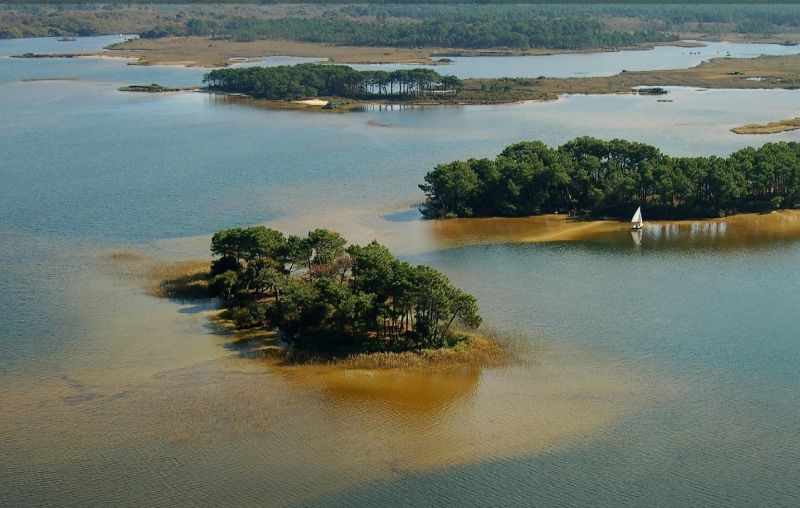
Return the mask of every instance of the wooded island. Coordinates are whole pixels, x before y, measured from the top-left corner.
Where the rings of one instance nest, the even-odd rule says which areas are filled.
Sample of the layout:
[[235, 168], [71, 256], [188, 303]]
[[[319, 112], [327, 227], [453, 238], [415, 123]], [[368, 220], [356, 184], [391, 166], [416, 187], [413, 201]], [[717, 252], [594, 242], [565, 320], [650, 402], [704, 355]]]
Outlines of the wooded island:
[[374, 241], [366, 246], [350, 245], [337, 233], [323, 229], [313, 230], [304, 237], [290, 235], [262, 226], [221, 230], [212, 236], [211, 250], [215, 257], [211, 266], [210, 293], [220, 298], [229, 309], [237, 328], [277, 327], [294, 347], [333, 354], [413, 350], [450, 347], [467, 338], [453, 330], [454, 323], [470, 329], [478, 328], [482, 320], [474, 297], [454, 287], [445, 275], [427, 266], [415, 266], [399, 260], [385, 247]]
[[663, 154], [658, 148], [646, 144], [617, 139], [606, 141], [591, 137], [579, 137], [554, 149], [539, 141], [520, 142], [507, 147], [494, 159], [472, 159], [441, 164], [424, 177], [425, 183], [419, 186], [427, 196], [421, 210], [425, 218], [508, 216], [514, 217], [557, 212], [596, 215], [629, 216], [639, 205], [646, 209], [648, 217], [674, 218], [685, 217], [718, 217], [746, 211], [765, 211], [784, 208], [796, 208], [800, 203], [800, 144], [793, 142], [768, 143], [760, 148], [744, 148], [726, 157], [674, 157]]
[[461, 80], [454, 76], [443, 76], [431, 69], [420, 68], [391, 71], [359, 71], [347, 66], [314, 64], [310, 63], [289, 66], [232, 68], [214, 70], [204, 75], [203, 82], [207, 84], [210, 90], [244, 94], [257, 98], [276, 100], [291, 100], [318, 97], [332, 97], [358, 99], [375, 98], [387, 98], [400, 99], [412, 97], [455, 94], [461, 87]]

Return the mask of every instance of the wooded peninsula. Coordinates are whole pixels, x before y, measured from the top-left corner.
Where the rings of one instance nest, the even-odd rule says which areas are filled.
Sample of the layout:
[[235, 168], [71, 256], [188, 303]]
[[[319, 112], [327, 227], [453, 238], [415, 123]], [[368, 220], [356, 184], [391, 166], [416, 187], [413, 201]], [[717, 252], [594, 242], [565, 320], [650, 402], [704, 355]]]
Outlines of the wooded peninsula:
[[469, 336], [454, 330], [456, 323], [463, 329], [476, 329], [482, 321], [475, 298], [455, 287], [444, 274], [428, 266], [414, 266], [398, 259], [385, 247], [374, 241], [366, 246], [350, 245], [338, 233], [318, 228], [305, 236], [285, 235], [279, 231], [262, 226], [221, 230], [212, 236], [211, 251], [214, 256], [207, 278], [210, 293], [224, 302], [236, 327], [242, 329], [277, 327], [293, 349], [312, 354], [339, 356], [347, 354], [382, 352], [405, 352], [455, 347], [469, 341]]
[[539, 141], [527, 141], [510, 145], [494, 159], [467, 159], [438, 165], [424, 177], [425, 183], [419, 186], [427, 195], [421, 210], [425, 218], [475, 217], [501, 216], [514, 217], [556, 212], [592, 215], [627, 216], [640, 205], [650, 218], [720, 217], [741, 212], [796, 208], [800, 205], [800, 144], [793, 142], [768, 143], [759, 148], [748, 147], [735, 152], [728, 157], [671, 157], [650, 145], [618, 139], [607, 141], [589, 137], [579, 137], [554, 149]]

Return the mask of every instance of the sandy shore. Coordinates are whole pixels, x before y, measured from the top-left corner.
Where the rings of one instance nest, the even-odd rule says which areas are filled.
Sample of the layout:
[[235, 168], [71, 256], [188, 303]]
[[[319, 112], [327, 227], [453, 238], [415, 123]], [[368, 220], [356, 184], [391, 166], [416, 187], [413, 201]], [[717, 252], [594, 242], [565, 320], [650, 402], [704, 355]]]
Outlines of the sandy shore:
[[764, 124], [749, 124], [732, 128], [731, 131], [738, 134], [770, 134], [800, 129], [800, 117], [796, 117], [791, 119], [775, 121]]
[[[628, 221], [575, 219], [562, 215], [549, 214], [537, 216], [517, 218], [483, 218], [424, 221], [433, 237], [441, 247], [482, 244], [505, 243], [541, 243], [574, 241], [607, 243], [619, 239], [630, 240], [631, 225]], [[682, 246], [692, 244], [726, 247], [735, 247], [778, 240], [800, 240], [800, 210], [783, 210], [764, 214], [753, 213], [739, 214], [723, 218], [665, 221], [646, 221], [642, 234], [669, 245]]]

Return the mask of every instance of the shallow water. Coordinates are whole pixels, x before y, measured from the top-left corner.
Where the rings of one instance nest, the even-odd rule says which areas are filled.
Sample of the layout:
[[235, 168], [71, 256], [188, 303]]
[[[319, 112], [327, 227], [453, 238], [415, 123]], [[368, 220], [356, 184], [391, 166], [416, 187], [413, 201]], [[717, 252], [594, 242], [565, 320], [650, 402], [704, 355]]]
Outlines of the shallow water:
[[[525, 56], [449, 57], [453, 62], [444, 66], [430, 66], [441, 73], [455, 75], [461, 78], [537, 77], [587, 77], [616, 75], [624, 70], [634, 71], [690, 68], [712, 58], [753, 58], [763, 55], [792, 55], [800, 53], [800, 48], [788, 45], [705, 42], [703, 47], [689, 48], [673, 46], [657, 46], [649, 50], [617, 51]], [[27, 52], [40, 53], [82, 53], [100, 51], [106, 46], [121, 41], [130, 36], [105, 36], [101, 37], [78, 37], [74, 42], [61, 42], [54, 38], [18, 39], [0, 40], [0, 83], [25, 79], [79, 79], [131, 84], [157, 83], [173, 87], [201, 86], [202, 75], [209, 71], [203, 68], [184, 68], [173, 66], [147, 66], [127, 65], [133, 60], [111, 56], [104, 58], [43, 59], [13, 59], [8, 56]], [[318, 58], [275, 56], [232, 62], [235, 67], [252, 65], [271, 66], [324, 61]], [[361, 70], [379, 69], [388, 70], [404, 69], [427, 66], [412, 64], [352, 64], [354, 68]]]
[[[798, 91], [700, 91], [671, 88], [672, 104], [643, 96], [570, 96], [550, 103], [492, 106], [421, 108], [334, 115], [271, 111], [222, 103], [205, 94], [129, 94], [115, 90], [139, 72], [189, 73], [194, 70], [135, 67], [95, 60], [37, 60], [42, 75], [79, 77], [76, 81], [21, 81], [30, 76], [29, 61], [0, 59], [0, 110], [8, 127], [0, 135], [0, 256], [5, 266], [0, 288], [0, 505], [196, 504], [343, 505], [453, 504], [544, 505], [796, 505], [800, 500], [796, 474], [800, 445], [800, 358], [797, 265], [800, 255], [792, 214], [697, 225], [651, 223], [638, 239], [625, 227], [601, 228], [546, 243], [522, 243], [543, 232], [542, 225], [459, 225], [422, 222], [409, 207], [422, 197], [416, 186], [435, 163], [472, 156], [493, 156], [507, 144], [526, 138], [557, 144], [583, 134], [649, 141], [671, 154], [727, 154], [742, 146], [798, 137], [796, 131], [767, 137], [734, 135], [729, 127], [783, 116], [800, 104]], [[478, 298], [488, 328], [512, 337], [520, 361], [504, 368], [420, 373], [275, 368], [253, 358], [254, 344], [220, 333], [208, 319], [213, 302], [170, 302], [147, 296], [136, 270], [109, 262], [109, 252], [136, 251], [156, 259], [206, 258], [209, 234], [221, 227], [264, 222], [292, 233], [326, 225], [361, 243], [378, 238], [411, 262], [432, 264]]]

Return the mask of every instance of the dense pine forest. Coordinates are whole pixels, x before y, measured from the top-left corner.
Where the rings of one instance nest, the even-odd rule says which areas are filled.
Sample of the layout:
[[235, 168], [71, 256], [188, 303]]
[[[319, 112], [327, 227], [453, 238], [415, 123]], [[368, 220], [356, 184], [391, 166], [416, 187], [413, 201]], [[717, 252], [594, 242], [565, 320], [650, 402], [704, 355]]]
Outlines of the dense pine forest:
[[299, 64], [292, 66], [232, 68], [214, 70], [204, 76], [203, 81], [212, 90], [234, 93], [242, 93], [258, 98], [277, 100], [290, 100], [315, 97], [365, 98], [384, 97], [398, 98], [425, 95], [446, 95], [455, 93], [461, 86], [461, 81], [453, 76], [442, 76], [430, 69], [421, 68], [389, 72], [385, 71], [358, 71], [346, 66], [337, 65]]
[[609, 48], [672, 40], [679, 34], [707, 34], [740, 33], [761, 36], [798, 32], [800, 28], [800, 6], [794, 4], [776, 5], [716, 4], [678, 5], [664, 4], [484, 4], [448, 2], [434, 5], [403, 2], [381, 4], [339, 5], [335, 2], [316, 4], [255, 5], [251, 2], [210, 4], [187, 2], [174, 4], [81, 2], [52, 4], [10, 4], [0, 7], [0, 38], [125, 33], [136, 33], [149, 38], [192, 35], [222, 37], [239, 41], [274, 39], [354, 45], [406, 47], [428, 46], [473, 49], [504, 47], [523, 50], [532, 47], [563, 49]]
[[230, 307], [237, 327], [277, 326], [296, 346], [326, 350], [353, 349], [357, 351], [402, 351], [423, 348], [439, 348], [457, 343], [463, 337], [453, 332], [455, 323], [475, 329], [481, 322], [475, 298], [453, 286], [445, 275], [427, 266], [414, 266], [399, 260], [385, 247], [374, 241], [366, 246], [350, 245], [337, 233], [323, 229], [312, 230], [305, 237], [285, 236], [279, 231], [261, 226], [221, 230], [212, 236], [211, 250], [215, 257], [211, 267], [210, 290]]
[[343, 17], [325, 17], [321, 18], [258, 19], [248, 18], [235, 18], [226, 23], [222, 31], [238, 41], [247, 41], [259, 39], [281, 39], [306, 42], [330, 43], [361, 46], [418, 47], [446, 47], [473, 49], [504, 47], [524, 50], [533, 47], [560, 49], [612, 48], [651, 42], [675, 41], [676, 36], [657, 32], [608, 30], [599, 20], [580, 18], [534, 19], [521, 21], [515, 20], [495, 19], [464, 23], [456, 21], [424, 21], [417, 23], [362, 22]]
[[421, 187], [427, 197], [421, 212], [428, 218], [497, 216], [524, 216], [542, 213], [563, 212], [626, 216], [642, 205], [648, 217], [716, 217], [740, 212], [792, 208], [800, 206], [800, 144], [796, 142], [769, 143], [759, 148], [744, 148], [726, 157], [670, 157], [651, 145], [616, 139], [609, 141], [581, 136], [554, 149], [539, 141], [522, 142], [509, 146], [495, 159], [472, 159], [441, 164], [427, 174]]

